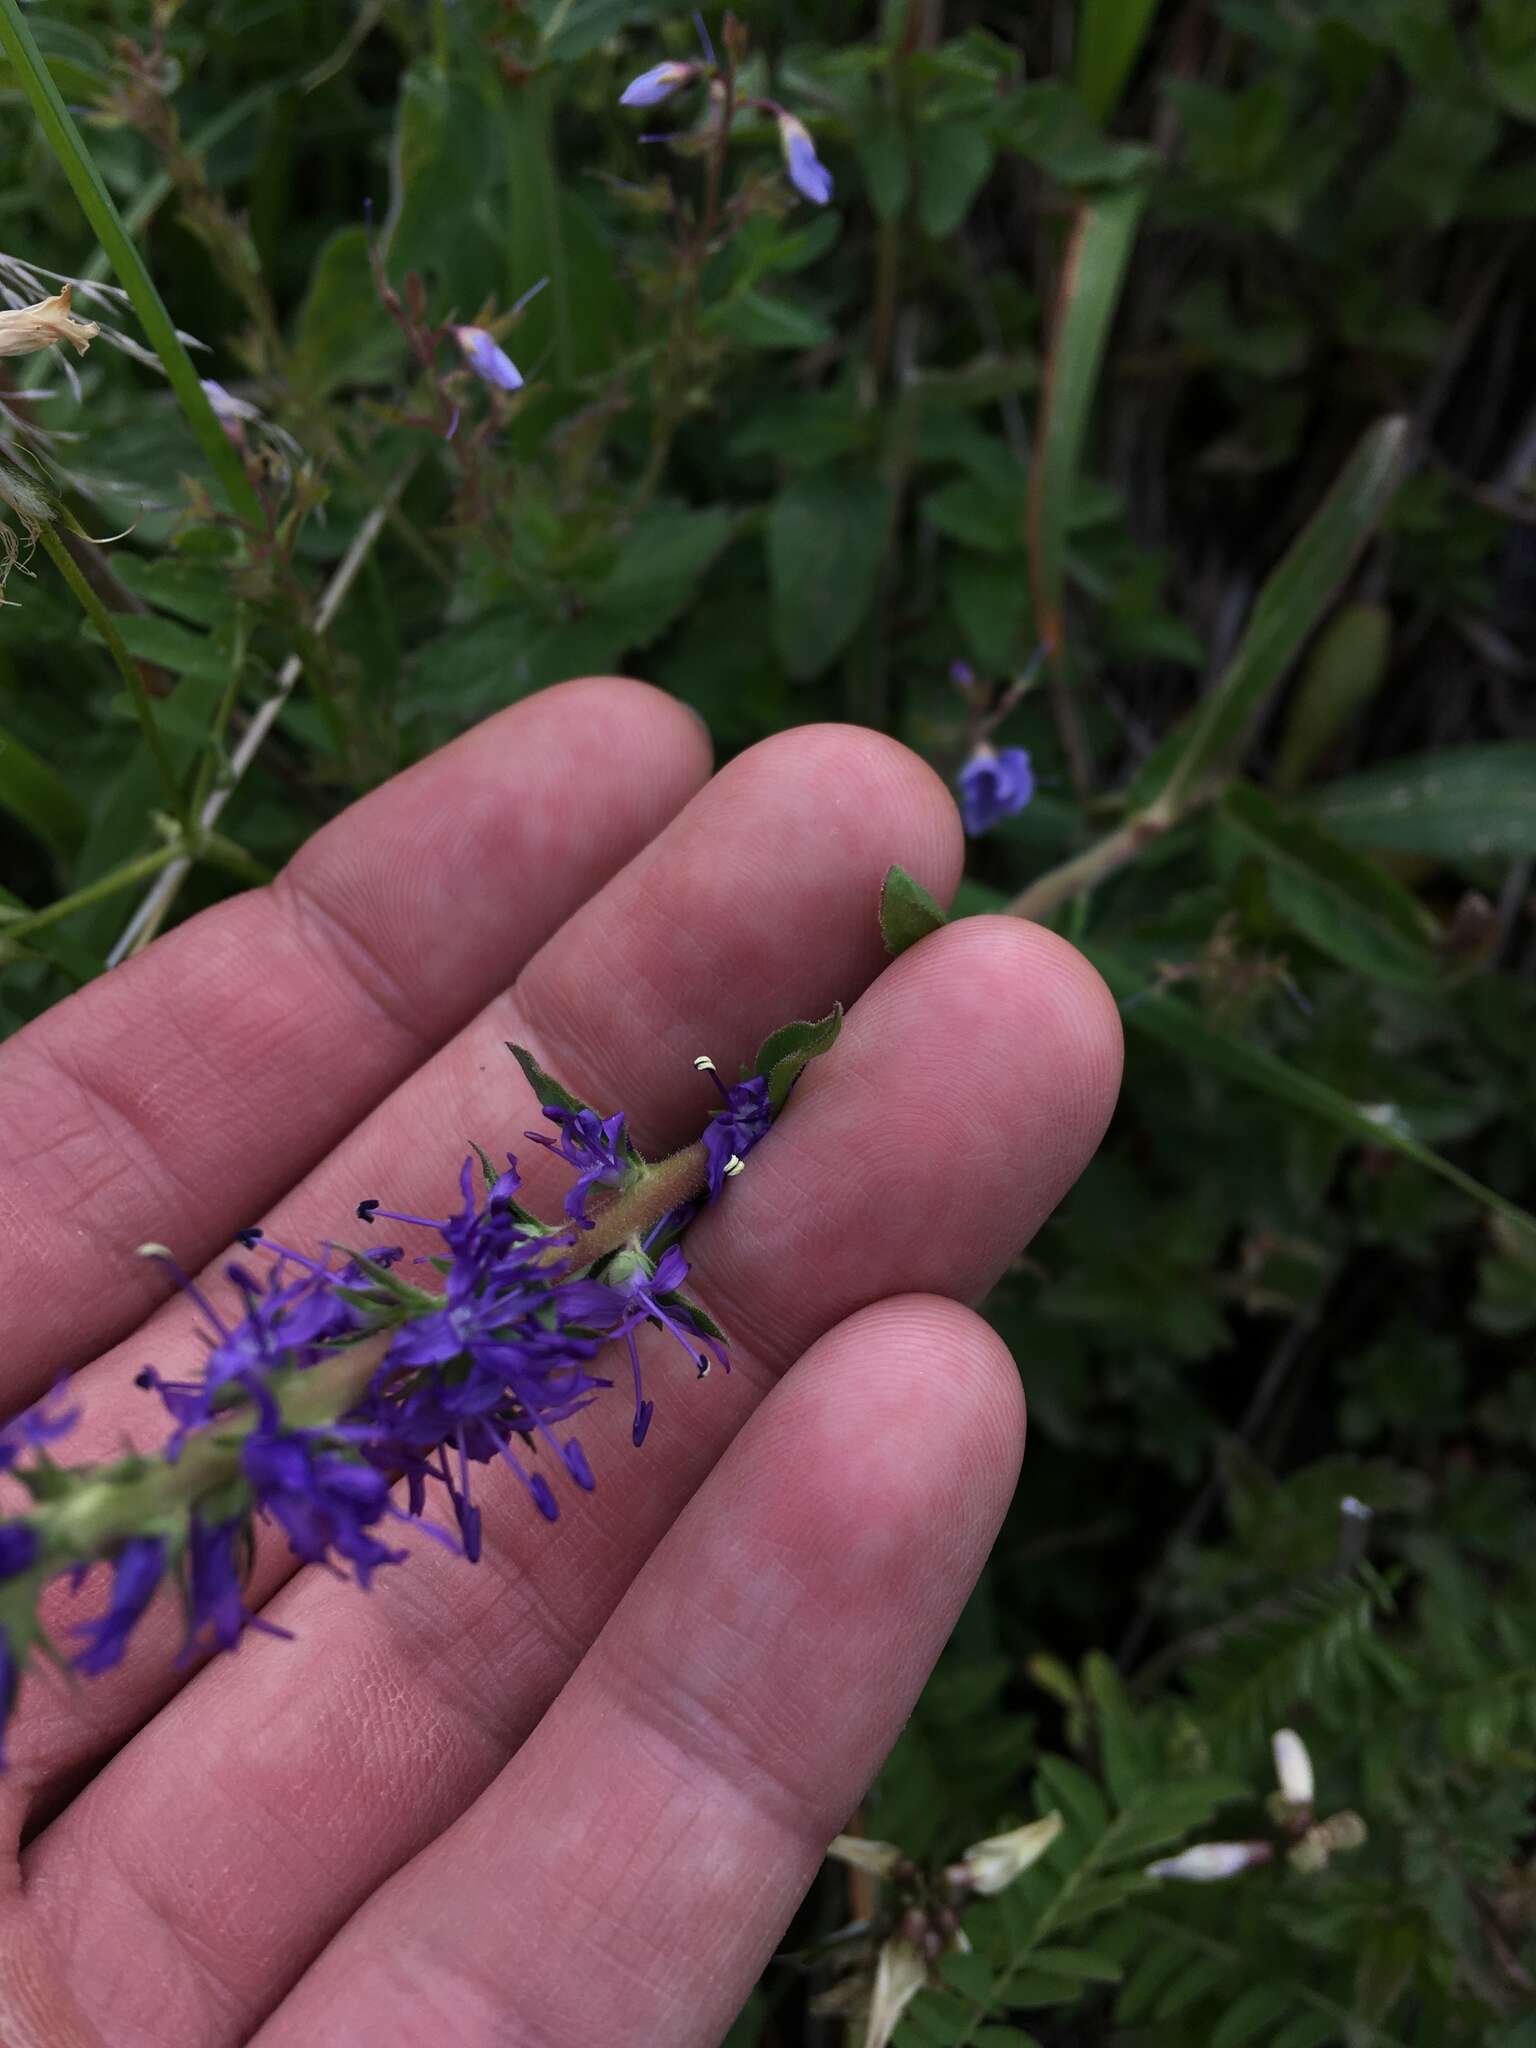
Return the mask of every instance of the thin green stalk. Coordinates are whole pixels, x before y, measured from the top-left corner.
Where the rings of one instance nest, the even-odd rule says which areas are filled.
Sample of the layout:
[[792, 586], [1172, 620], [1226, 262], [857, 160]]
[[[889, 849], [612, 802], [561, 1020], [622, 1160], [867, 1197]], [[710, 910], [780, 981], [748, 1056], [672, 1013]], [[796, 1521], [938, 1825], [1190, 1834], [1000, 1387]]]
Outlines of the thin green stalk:
[[129, 236], [79, 130], [53, 80], [17, 0], [0, 0], [1, 37], [17, 81], [129, 299], [212, 469], [222, 483], [235, 513], [250, 522], [259, 521], [260, 507], [241, 460], [219, 422], [139, 252]]
[[38, 538], [105, 644], [126, 685], [171, 812], [185, 827], [190, 821], [186, 799], [161, 732], [142, 675], [131, 658], [113, 619], [54, 526], [46, 523], [39, 528]]
[[111, 870], [91, 883], [37, 911], [12, 921], [0, 921], [0, 949], [29, 939], [35, 934], [98, 902], [153, 876], [184, 853], [180, 838]]

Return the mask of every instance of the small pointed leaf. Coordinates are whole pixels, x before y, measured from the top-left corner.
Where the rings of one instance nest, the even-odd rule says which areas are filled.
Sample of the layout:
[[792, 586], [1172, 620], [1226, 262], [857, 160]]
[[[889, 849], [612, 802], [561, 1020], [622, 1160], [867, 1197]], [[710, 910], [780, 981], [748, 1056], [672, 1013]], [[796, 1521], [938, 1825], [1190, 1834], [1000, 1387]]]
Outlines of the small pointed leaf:
[[947, 922], [945, 914], [931, 895], [900, 866], [893, 864], [888, 870], [882, 886], [879, 915], [882, 937], [888, 953], [894, 958]]

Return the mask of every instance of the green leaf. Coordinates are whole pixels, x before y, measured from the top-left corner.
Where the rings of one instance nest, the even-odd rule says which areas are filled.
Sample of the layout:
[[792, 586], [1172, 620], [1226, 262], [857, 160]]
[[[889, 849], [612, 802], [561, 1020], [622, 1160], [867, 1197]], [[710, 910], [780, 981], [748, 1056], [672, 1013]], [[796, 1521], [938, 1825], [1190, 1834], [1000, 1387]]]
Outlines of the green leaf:
[[1536, 744], [1510, 742], [1487, 746], [1439, 750], [1386, 763], [1318, 790], [1309, 801], [1310, 813], [1338, 840], [1349, 845], [1453, 860], [1536, 855]]
[[1413, 896], [1374, 862], [1343, 845], [1307, 818], [1281, 809], [1251, 785], [1237, 784], [1226, 795], [1219, 815], [1225, 828], [1266, 865], [1274, 907], [1318, 949], [1369, 978], [1395, 987], [1428, 988], [1438, 980], [1437, 961], [1429, 946], [1425, 918]]
[[1040, 1758], [1039, 1776], [1048, 1790], [1051, 1800], [1063, 1809], [1069, 1821], [1093, 1839], [1102, 1835], [1109, 1824], [1109, 1812], [1098, 1786], [1077, 1766], [1058, 1756], [1046, 1755]]
[[1300, 1997], [1294, 1988], [1275, 1984], [1258, 1984], [1250, 1987], [1227, 2012], [1210, 2037], [1210, 2048], [1239, 2048], [1279, 2020], [1289, 2018], [1297, 2009]]
[[[229, 652], [214, 637], [193, 631], [150, 613], [116, 613], [113, 620], [130, 655], [176, 674], [204, 680], [226, 681], [229, 674]], [[100, 646], [101, 640], [93, 625], [84, 626], [85, 637]]]
[[1343, 607], [1317, 637], [1288, 712], [1272, 779], [1281, 794], [1291, 794], [1304, 784], [1314, 766], [1373, 699], [1385, 675], [1391, 636], [1391, 614], [1380, 604], [1358, 604]]
[[0, 806], [30, 830], [58, 859], [67, 860], [77, 852], [86, 831], [87, 813], [80, 800], [53, 768], [13, 735], [0, 726]]
[[289, 358], [289, 373], [295, 386], [311, 398], [325, 397], [343, 383], [378, 384], [397, 374], [404, 346], [393, 322], [371, 315], [377, 298], [369, 266], [367, 233], [360, 227], [346, 227], [332, 234], [320, 247], [312, 265], [308, 287], [299, 311], [294, 346]]
[[1536, 1229], [1536, 1217], [1483, 1185], [1414, 1137], [1402, 1114], [1393, 1104], [1359, 1104], [1248, 1038], [1226, 1032], [1188, 1004], [1170, 995], [1104, 947], [1086, 941], [1083, 947], [1119, 999], [1128, 1029], [1156, 1039], [1206, 1071], [1221, 1073], [1329, 1125], [1343, 1135], [1374, 1148], [1394, 1151], [1441, 1178], [1477, 1203], [1525, 1228]]
[[984, 130], [973, 119], [929, 124], [920, 131], [918, 142], [918, 189], [917, 218], [924, 232], [938, 241], [953, 235], [967, 216], [993, 164], [993, 147]]
[[721, 507], [697, 509], [669, 502], [652, 504], [623, 537], [616, 564], [592, 593], [591, 609], [611, 621], [625, 648], [643, 648], [656, 640], [687, 606], [704, 575], [733, 535], [731, 514]]
[[843, 1014], [841, 1005], [837, 1005], [828, 1015], [818, 1021], [800, 1021], [789, 1023], [770, 1034], [760, 1047], [753, 1073], [768, 1079], [771, 1109], [777, 1115], [795, 1082], [810, 1061], [830, 1050], [840, 1032]]
[[1112, 321], [1128, 269], [1143, 206], [1140, 192], [1126, 191], [1104, 196], [1080, 209], [1063, 271], [1048, 365], [1030, 499], [1031, 564], [1039, 631], [1050, 648], [1060, 645], [1067, 536], [1098, 379]]
[[706, 314], [700, 324], [707, 331], [716, 332], [749, 348], [799, 350], [822, 348], [834, 339], [834, 330], [821, 315], [791, 301], [753, 289], [733, 294], [729, 299]]
[[1076, 33], [1074, 80], [1077, 92], [1093, 117], [1103, 122], [1113, 113], [1157, 12], [1159, 0], [1080, 0]]
[[860, 470], [823, 468], [794, 480], [775, 498], [766, 529], [775, 646], [791, 675], [801, 681], [821, 673], [852, 639], [874, 599], [885, 550], [890, 510], [889, 492], [882, 482]]
[[945, 915], [931, 895], [900, 866], [893, 864], [888, 870], [882, 885], [879, 914], [882, 937], [888, 954], [895, 957], [947, 922]]
[[1138, 808], [1154, 806], [1169, 817], [1235, 765], [1251, 730], [1389, 507], [1400, 477], [1409, 428], [1407, 419], [1394, 415], [1366, 432], [1324, 501], [1261, 588], [1240, 643], [1221, 677], [1192, 714], [1156, 751], [1139, 776], [1131, 801]]
[[1082, 1983], [1117, 1983], [1123, 1976], [1123, 1967], [1117, 1960], [1093, 1951], [1046, 1946], [1031, 1949], [1028, 1958], [1031, 1968]]
[[944, 1955], [938, 1970], [945, 1982], [980, 2004], [986, 2004], [991, 1998], [996, 1975], [993, 1965], [984, 1955], [974, 1952], [956, 1952]]

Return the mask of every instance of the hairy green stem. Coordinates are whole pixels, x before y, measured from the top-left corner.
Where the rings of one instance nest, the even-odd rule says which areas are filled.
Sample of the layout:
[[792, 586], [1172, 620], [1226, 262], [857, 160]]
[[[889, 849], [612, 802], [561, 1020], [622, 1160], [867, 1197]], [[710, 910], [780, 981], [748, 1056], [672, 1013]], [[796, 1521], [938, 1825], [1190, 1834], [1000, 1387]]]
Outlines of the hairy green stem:
[[217, 418], [186, 349], [96, 167], [78, 127], [57, 88], [17, 0], [0, 0], [0, 38], [9, 56], [14, 76], [95, 234], [127, 294], [194, 434], [236, 513], [245, 520], [258, 521], [261, 511], [242, 461]]
[[1177, 818], [1155, 809], [1132, 814], [1113, 834], [1034, 881], [1007, 906], [1009, 914], [1039, 921], [1049, 916], [1062, 905], [1094, 887], [1126, 865], [1177, 822]]

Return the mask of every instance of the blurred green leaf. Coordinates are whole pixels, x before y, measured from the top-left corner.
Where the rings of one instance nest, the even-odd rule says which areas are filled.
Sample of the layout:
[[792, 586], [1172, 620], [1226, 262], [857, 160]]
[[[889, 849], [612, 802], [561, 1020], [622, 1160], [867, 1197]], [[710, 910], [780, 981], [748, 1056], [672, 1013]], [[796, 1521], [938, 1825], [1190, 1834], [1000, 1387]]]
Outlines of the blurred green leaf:
[[1274, 787], [1282, 794], [1292, 794], [1306, 782], [1312, 770], [1372, 701], [1385, 675], [1390, 649], [1392, 623], [1390, 613], [1384, 605], [1360, 603], [1343, 607], [1320, 633], [1308, 657], [1287, 713], [1273, 773]]
[[972, 121], [929, 124], [920, 131], [917, 146], [918, 220], [925, 233], [938, 240], [952, 235], [968, 215], [991, 168], [993, 151], [986, 134]]
[[33, 832], [61, 861], [67, 860], [78, 850], [86, 829], [88, 813], [80, 800], [51, 766], [13, 735], [0, 726], [0, 806]]
[[1079, 96], [1095, 120], [1106, 121], [1113, 112], [1157, 14], [1160, 0], [1080, 0], [1076, 30], [1074, 81]]
[[1132, 802], [1175, 816], [1183, 803], [1236, 766], [1247, 737], [1383, 517], [1397, 487], [1408, 434], [1407, 420], [1396, 417], [1381, 421], [1363, 437], [1325, 500], [1260, 589], [1241, 641], [1223, 673], [1188, 720], [1175, 728], [1140, 772]]
[[1336, 838], [1349, 845], [1455, 860], [1536, 855], [1536, 744], [1509, 742], [1487, 746], [1470, 746], [1403, 757], [1316, 790], [1309, 798], [1310, 813]]
[[857, 469], [821, 469], [792, 481], [775, 499], [766, 530], [775, 644], [791, 676], [804, 679], [819, 674], [848, 645], [873, 600], [885, 548], [890, 509], [888, 490], [879, 480]]

